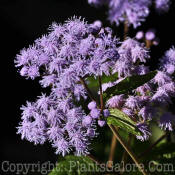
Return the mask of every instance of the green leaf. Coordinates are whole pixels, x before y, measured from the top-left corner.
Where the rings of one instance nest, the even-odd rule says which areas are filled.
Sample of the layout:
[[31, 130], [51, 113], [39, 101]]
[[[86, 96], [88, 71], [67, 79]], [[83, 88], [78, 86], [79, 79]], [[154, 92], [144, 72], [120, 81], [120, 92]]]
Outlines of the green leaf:
[[59, 162], [58, 163], [56, 167], [48, 174], [51, 175], [91, 175], [95, 174], [94, 170], [96, 170], [95, 167], [96, 165], [87, 157], [83, 156], [79, 156], [67, 155], [69, 156], [65, 156], [63, 160]]
[[[117, 80], [118, 78], [118, 73], [116, 73], [108, 76], [104, 74], [103, 74], [101, 78], [103, 84], [104, 83], [113, 82]], [[88, 83], [88, 87], [91, 88], [99, 87], [99, 83], [97, 78], [96, 80], [93, 76], [87, 78]]]
[[105, 96], [108, 97], [110, 97], [114, 95], [125, 94], [137, 88], [138, 87], [139, 87], [150, 81], [150, 80], [154, 78], [154, 77], [157, 73], [157, 71], [154, 71], [147, 74], [143, 75], [136, 75], [129, 77], [126, 78], [120, 82], [116, 85], [112, 87], [107, 88], [105, 92]]
[[130, 119], [130, 117], [121, 111], [117, 109], [110, 109], [110, 117], [107, 118], [108, 125], [109, 124], [111, 124], [116, 126], [128, 132], [129, 133], [131, 133], [135, 135], [141, 135], [141, 132], [137, 129], [136, 125], [136, 121], [135, 123], [134, 121]]

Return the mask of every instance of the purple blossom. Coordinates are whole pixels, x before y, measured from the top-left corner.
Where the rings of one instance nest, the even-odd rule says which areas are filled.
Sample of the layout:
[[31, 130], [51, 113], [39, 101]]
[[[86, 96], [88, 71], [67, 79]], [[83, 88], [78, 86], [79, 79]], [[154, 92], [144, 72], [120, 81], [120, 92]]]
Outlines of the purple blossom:
[[55, 146], [56, 150], [56, 154], [62, 154], [62, 156], [64, 156], [68, 153], [70, 152], [70, 147], [69, 142], [62, 138], [63, 139], [57, 140], [52, 144], [54, 148]]
[[144, 96], [145, 95], [146, 95], [150, 92], [151, 92], [152, 89], [151, 88], [149, 84], [147, 83], [144, 84], [144, 85], [137, 88], [136, 91], [137, 92]]
[[127, 115], [131, 117], [133, 117], [135, 113], [134, 112], [133, 110], [126, 108], [122, 108], [122, 111]]
[[140, 137], [140, 135], [136, 136], [136, 138], [142, 141], [148, 140], [149, 136], [150, 138], [151, 133], [147, 124], [143, 123], [139, 123], [138, 125], [137, 123], [137, 128], [139, 129], [142, 134]]
[[96, 102], [94, 101], [93, 101], [89, 103], [88, 106], [89, 110], [95, 109], [97, 106]]
[[141, 23], [145, 21], [148, 16], [150, 12], [151, 5], [155, 3], [155, 7], [158, 12], [165, 12], [169, 10], [170, 4], [170, 0], [138, 0], [140, 1], [136, 0], [88, 0], [88, 3], [91, 4], [95, 5], [98, 7], [101, 5], [107, 5], [109, 10], [108, 13], [108, 19], [109, 19], [111, 23], [116, 23], [114, 24], [118, 25], [125, 22], [128, 26], [132, 24], [134, 28], [136, 28], [141, 25]]
[[146, 59], [144, 58], [149, 58], [148, 52], [145, 48], [141, 47], [138, 45], [136, 45], [132, 50], [131, 52], [134, 64], [138, 59], [140, 62], [146, 62]]
[[100, 110], [95, 108], [96, 109], [92, 109], [90, 113], [90, 115], [93, 117], [91, 118], [98, 119], [100, 116]]
[[124, 99], [124, 95], [117, 95], [115, 96], [114, 96], [107, 101], [107, 106], [109, 106], [111, 108], [121, 108], [123, 105], [125, 101]]
[[164, 71], [171, 75], [175, 72], [175, 65], [171, 64], [165, 64], [164, 67]]
[[125, 18], [125, 14], [129, 25], [132, 24], [135, 28], [139, 26], [141, 23], [141, 22], [145, 20], [145, 17], [147, 17], [149, 13], [149, 9], [150, 1], [143, 0], [139, 1], [131, 0], [132, 1], [124, 0], [118, 0], [120, 1], [111, 0], [109, 6], [110, 7], [109, 14], [109, 19], [111, 22], [115, 22], [117, 25], [121, 22], [124, 22]]
[[154, 108], [150, 106], [144, 106], [139, 112], [138, 114], [145, 120], [143, 121], [150, 120], [153, 118], [154, 114]]
[[44, 79], [40, 80], [40, 84], [44, 87], [48, 87], [49, 86], [54, 85], [54, 84], [57, 80], [55, 79], [57, 79], [55, 75], [53, 74], [54, 75], [43, 76], [43, 78]]
[[110, 115], [110, 111], [108, 109], [104, 109], [103, 112], [104, 117], [108, 117]]
[[100, 127], [104, 127], [106, 123], [106, 121], [102, 120], [98, 120], [98, 124]]
[[139, 31], [137, 32], [135, 38], [136, 36], [136, 39], [140, 40], [144, 38], [144, 32], [143, 31]]
[[171, 98], [169, 94], [165, 89], [161, 88], [160, 87], [152, 97], [152, 100], [150, 100], [156, 104], [161, 104], [166, 105], [172, 103], [171, 100]]
[[156, 36], [155, 31], [154, 29], [151, 29], [147, 31], [145, 35], [146, 40], [150, 40], [150, 41], [155, 39]]
[[135, 68], [135, 73], [139, 75], [143, 75], [149, 73], [150, 69], [149, 71], [149, 67], [142, 65], [140, 65]]
[[170, 4], [170, 0], [156, 0], [155, 3], [155, 8], [156, 8], [158, 12], [167, 12], [169, 10]]
[[166, 72], [171, 75], [175, 72], [175, 50], [173, 46], [172, 48], [171, 48], [167, 51], [166, 52], [162, 59], [161, 60], [161, 66], [165, 72]]
[[119, 48], [118, 51], [120, 55], [120, 56], [115, 65], [115, 67], [114, 72], [118, 72], [118, 74], [119, 78], [124, 77], [130, 76], [136, 74], [143, 74], [148, 71], [148, 68], [141, 64], [139, 65], [141, 66], [137, 66], [136, 63], [137, 61], [137, 65], [139, 63], [145, 63], [150, 56], [148, 50], [141, 44], [137, 41], [129, 38], [123, 42]]
[[174, 115], [169, 112], [167, 112], [163, 114], [160, 118], [159, 125], [162, 129], [172, 131], [173, 130], [172, 125], [174, 123], [175, 119], [175, 115]]
[[92, 117], [90, 116], [85, 116], [82, 122], [83, 124], [83, 125], [87, 126], [91, 124], [92, 122]]
[[171, 82], [171, 80], [170, 76], [169, 76], [164, 72], [158, 71], [158, 72], [154, 78], [154, 82], [158, 84], [160, 86], [161, 86], [167, 83]]
[[141, 105], [142, 107], [143, 101], [139, 96], [129, 96], [127, 100], [126, 101], [125, 106], [132, 109], [140, 109]]

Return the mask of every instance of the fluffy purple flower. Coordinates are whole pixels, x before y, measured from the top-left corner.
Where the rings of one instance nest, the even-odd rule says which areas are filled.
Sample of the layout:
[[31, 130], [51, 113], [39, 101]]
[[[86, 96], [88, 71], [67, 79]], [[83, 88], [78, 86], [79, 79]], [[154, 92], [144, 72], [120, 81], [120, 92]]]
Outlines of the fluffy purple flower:
[[82, 122], [84, 126], [85, 125], [86, 126], [91, 124], [92, 122], [92, 117], [90, 116], [85, 116]]
[[95, 108], [91, 110], [90, 114], [92, 118], [97, 119], [100, 117], [100, 110]]
[[150, 100], [156, 104], [161, 104], [166, 105], [172, 103], [171, 100], [171, 98], [169, 94], [165, 89], [161, 88], [160, 87], [152, 97], [152, 100]]
[[133, 47], [131, 52], [133, 60], [134, 64], [138, 59], [140, 62], [146, 62], [146, 58], [149, 58], [148, 51], [144, 48], [138, 45], [137, 44], [134, 48]]
[[159, 125], [162, 129], [172, 131], [173, 130], [172, 125], [175, 121], [175, 115], [174, 115], [169, 112], [167, 112], [163, 114], [160, 119], [159, 124]]
[[48, 139], [56, 149], [56, 153], [64, 155], [74, 148], [77, 155], [83, 154], [87, 154], [88, 152], [89, 139], [93, 138], [93, 135], [83, 134], [91, 130], [95, 131], [94, 125], [89, 121], [88, 121], [87, 117], [82, 109], [76, 107], [70, 102], [71, 98], [68, 100], [61, 100], [61, 102], [52, 95], [48, 96], [42, 94], [35, 103], [29, 103], [21, 108], [23, 110], [22, 115], [22, 122], [21, 122], [17, 133], [21, 135], [22, 139], [26, 139], [37, 144], [43, 144]]
[[139, 31], [137, 32], [135, 38], [136, 36], [136, 39], [140, 40], [144, 38], [144, 32], [143, 31]]
[[98, 120], [98, 124], [100, 127], [104, 127], [106, 123], [106, 121], [102, 120]]
[[125, 101], [124, 99], [124, 95], [117, 95], [115, 96], [114, 96], [107, 101], [107, 106], [109, 106], [111, 108], [121, 108], [123, 105]]
[[70, 147], [69, 142], [62, 138], [63, 139], [57, 140], [53, 143], [53, 147], [57, 148], [56, 149], [56, 154], [62, 154], [62, 156], [64, 156], [68, 153], [70, 152]]
[[175, 48], [173, 47], [171, 48], [167, 51], [166, 52], [162, 59], [161, 60], [161, 66], [165, 72], [166, 72], [171, 75], [175, 72]]
[[147, 31], [145, 35], [146, 40], [150, 40], [150, 41], [155, 39], [156, 36], [155, 31], [154, 29], [151, 29]]
[[154, 78], [154, 82], [158, 84], [160, 86], [161, 86], [172, 81], [170, 77], [171, 76], [169, 76], [164, 72], [158, 71], [155, 77]]
[[[136, 74], [145, 74], [143, 73], [147, 72], [147, 67], [146, 67], [140, 63], [142, 63], [145, 63], [150, 56], [148, 50], [141, 44], [137, 41], [129, 38], [123, 42], [119, 48], [118, 51], [120, 55], [120, 56], [115, 65], [115, 67], [114, 72], [118, 72], [118, 74], [119, 78], [124, 77], [130, 76]], [[137, 62], [137, 65], [139, 62], [140, 64], [140, 66], [136, 65]]]
[[149, 71], [149, 67], [142, 65], [140, 65], [136, 67], [135, 70], [135, 74], [142, 75], [149, 73], [150, 69]]
[[103, 113], [104, 117], [108, 117], [110, 115], [110, 111], [108, 109], [104, 109], [106, 110], [103, 110]]
[[149, 84], [147, 83], [144, 84], [144, 85], [137, 88], [136, 91], [138, 93], [142, 95], [147, 95], [147, 93], [151, 92], [152, 89], [151, 88]]
[[172, 82], [168, 83], [160, 87], [159, 86], [159, 90], [165, 91], [168, 95], [169, 93], [169, 96], [174, 97], [175, 95], [175, 82]]
[[133, 110], [126, 108], [122, 108], [122, 111], [127, 115], [131, 117], [133, 117], [135, 113], [134, 112]]
[[165, 64], [164, 66], [163, 64], [164, 71], [171, 75], [175, 72], [175, 65], [171, 64]]
[[49, 86], [54, 85], [54, 84], [57, 80], [56, 76], [53, 74], [54, 75], [43, 76], [43, 78], [44, 79], [40, 80], [40, 84], [44, 87], [48, 87]]
[[148, 140], [149, 136], [150, 138], [151, 133], [147, 124], [143, 123], [139, 123], [138, 125], [137, 123], [137, 128], [139, 129], [142, 134], [140, 137], [140, 135], [136, 136], [136, 138], [142, 141]]
[[143, 0], [139, 1], [133, 0], [130, 1], [126, 0], [121, 0], [117, 1], [115, 0], [111, 0], [109, 6], [110, 7], [109, 14], [109, 19], [111, 22], [115, 22], [117, 25], [125, 20], [125, 14], [129, 25], [132, 24], [135, 28], [139, 26], [140, 25], [142, 21], [144, 21], [147, 16], [148, 16], [149, 12], [149, 8], [150, 0]]
[[155, 3], [155, 9], [156, 7], [157, 11], [162, 12], [167, 12], [169, 10], [170, 4], [170, 0], [156, 0]]
[[22, 76], [26, 76], [28, 73], [28, 68], [29, 67], [25, 66], [20, 70], [20, 75]]
[[154, 112], [154, 108], [150, 106], [144, 106], [139, 112], [138, 114], [145, 120], [143, 121], [150, 120], [153, 118]]
[[138, 96], [129, 96], [127, 100], [126, 101], [125, 106], [132, 109], [140, 109], [141, 105], [142, 107], [143, 100]]
[[94, 101], [93, 101], [89, 103], [88, 106], [89, 110], [95, 109], [97, 106], [96, 102]]

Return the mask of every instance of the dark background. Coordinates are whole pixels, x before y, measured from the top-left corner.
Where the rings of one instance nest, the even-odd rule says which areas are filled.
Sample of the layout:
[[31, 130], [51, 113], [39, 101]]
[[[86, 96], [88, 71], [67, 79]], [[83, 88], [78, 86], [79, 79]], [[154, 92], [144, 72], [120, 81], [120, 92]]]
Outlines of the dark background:
[[[42, 91], [37, 81], [26, 80], [17, 73], [17, 70], [14, 65], [14, 59], [16, 54], [24, 47], [28, 47], [37, 38], [46, 33], [49, 26], [53, 21], [62, 22], [74, 15], [84, 17], [89, 22], [99, 19], [103, 22], [104, 25], [111, 25], [106, 19], [106, 8], [104, 7], [98, 9], [88, 5], [87, 0], [8, 0], [0, 0], [0, 45], [1, 43], [0, 52], [0, 65], [1, 72], [0, 76], [1, 88], [2, 88], [0, 97], [1, 105], [1, 120], [0, 118], [1, 137], [0, 150], [2, 159], [14, 162], [33, 162], [42, 161], [40, 162], [49, 161], [54, 162], [58, 159], [54, 152], [55, 151], [49, 144], [34, 146], [33, 143], [20, 139], [20, 135], [16, 135], [16, 128], [20, 120], [20, 106], [27, 101], [25, 100], [34, 101], [36, 97], [40, 95]], [[152, 57], [149, 63], [152, 68], [156, 68], [159, 59], [163, 53], [173, 45], [175, 40], [175, 27], [174, 23], [175, 17], [174, 9], [174, 4], [173, 4], [169, 13], [161, 15], [157, 14], [153, 11], [145, 23], [139, 28], [136, 30], [142, 29], [145, 31], [150, 28], [156, 28], [158, 37], [160, 38], [160, 46], [152, 48]], [[112, 27], [119, 38], [121, 35], [117, 30], [115, 26]], [[131, 29], [130, 36], [134, 36], [136, 32]], [[120, 26], [119, 31], [123, 28]]]

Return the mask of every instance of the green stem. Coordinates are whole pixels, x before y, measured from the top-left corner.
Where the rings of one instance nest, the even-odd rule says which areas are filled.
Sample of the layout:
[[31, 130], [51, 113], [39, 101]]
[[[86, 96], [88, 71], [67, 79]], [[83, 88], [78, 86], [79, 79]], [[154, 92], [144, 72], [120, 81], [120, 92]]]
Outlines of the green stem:
[[144, 170], [144, 169], [139, 162], [136, 156], [135, 155], [123, 140], [116, 129], [113, 125], [109, 125], [110, 128], [117, 139], [127, 152], [135, 163], [140, 171], [141, 171], [143, 175], [147, 175], [145, 171]]

